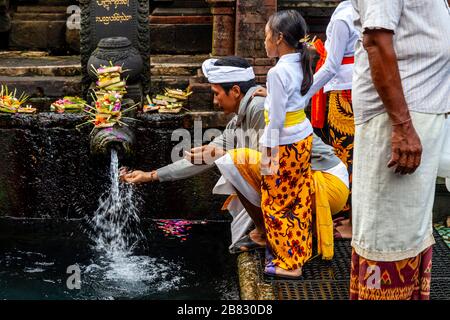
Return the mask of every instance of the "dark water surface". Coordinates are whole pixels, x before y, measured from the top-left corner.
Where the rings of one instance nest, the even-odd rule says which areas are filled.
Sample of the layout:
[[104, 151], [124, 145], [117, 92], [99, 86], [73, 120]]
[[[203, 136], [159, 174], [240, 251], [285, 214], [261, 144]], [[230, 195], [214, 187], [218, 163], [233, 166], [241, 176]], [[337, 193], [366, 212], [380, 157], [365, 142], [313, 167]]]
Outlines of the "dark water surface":
[[[141, 227], [145, 239], [138, 244], [131, 254], [122, 254], [111, 256], [96, 248], [84, 231], [83, 221], [28, 220], [0, 219], [0, 299], [187, 299], [239, 299], [236, 258], [228, 253], [230, 238], [229, 222], [184, 222], [178, 229], [165, 222], [150, 220], [142, 222]], [[74, 284], [73, 271], [66, 272], [71, 265], [77, 265], [80, 270], [81, 289], [68, 289], [67, 282], [69, 276], [69, 284]]]

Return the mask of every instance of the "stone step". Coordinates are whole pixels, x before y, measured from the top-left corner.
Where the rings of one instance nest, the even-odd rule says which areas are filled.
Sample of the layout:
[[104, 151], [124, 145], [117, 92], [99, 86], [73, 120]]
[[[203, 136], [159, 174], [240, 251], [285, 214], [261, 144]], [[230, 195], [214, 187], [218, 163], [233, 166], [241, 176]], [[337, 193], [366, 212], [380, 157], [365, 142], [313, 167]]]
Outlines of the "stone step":
[[209, 54], [190, 55], [168, 55], [163, 54], [159, 55], [152, 55], [150, 56], [150, 60], [151, 64], [172, 64], [170, 63], [177, 64], [195, 64], [201, 66], [201, 65], [205, 59], [211, 58]]
[[153, 0], [153, 7], [163, 5], [167, 7], [176, 8], [208, 8], [209, 4], [204, 0]]
[[197, 70], [200, 66], [200, 65], [194, 63], [190, 64], [183, 64], [167, 63], [162, 64], [157, 64], [151, 65], [151, 76], [163, 76], [165, 75], [170, 76], [174, 75], [179, 76], [191, 76], [196, 74]]
[[58, 6], [54, 5], [50, 6], [42, 6], [44, 5], [33, 6], [29, 5], [31, 6], [18, 6], [16, 10], [16, 12], [21, 13], [59, 13], [66, 12], [68, 6]]
[[[44, 15], [40, 15], [42, 20], [13, 20], [9, 37], [9, 49], [16, 50], [48, 50], [54, 54], [66, 54], [70, 47], [75, 53], [79, 52], [79, 40], [75, 41], [73, 45], [67, 40], [66, 33], [66, 19], [53, 19], [47, 20]], [[211, 52], [212, 40], [212, 24], [192, 24], [188, 23], [172, 24], [156, 24], [150, 23], [150, 48], [152, 54], [205, 54]]]
[[81, 75], [80, 56], [40, 56], [34, 57], [24, 56], [19, 52], [15, 54], [6, 55], [0, 55], [0, 76], [10, 76], [14, 77], [25, 76], [72, 76]]
[[[47, 52], [37, 51], [0, 51], [0, 76], [7, 76], [69, 76], [81, 74], [81, 70], [80, 57], [76, 55], [72, 56], [50, 56]], [[150, 55], [151, 74], [153, 77], [166, 76], [171, 79], [175, 76], [196, 76], [203, 62], [211, 56], [202, 53], [201, 55]]]
[[53, 20], [49, 21], [45, 20], [39, 21], [29, 21], [13, 20], [12, 22], [9, 40], [9, 47], [11, 48], [39, 50], [39, 49], [54, 50], [63, 50], [66, 46], [65, 34], [66, 28], [66, 20]]
[[[79, 94], [81, 75], [80, 56], [51, 56], [44, 52], [0, 51], [0, 84], [5, 84], [12, 88], [16, 88], [20, 91], [24, 91], [29, 95], [36, 97], [45, 97], [50, 99], [32, 103], [38, 105], [40, 110], [44, 110], [52, 99], [71, 94]], [[151, 80], [150, 91], [154, 93], [160, 92], [166, 87], [185, 89], [190, 85], [190, 79], [197, 75], [202, 63], [210, 55], [152, 55], [150, 59], [151, 69]], [[201, 110], [210, 110], [211, 92], [199, 92], [202, 90], [192, 89], [196, 92], [195, 105], [202, 105]]]
[[152, 13], [153, 16], [211, 16], [211, 12], [209, 8], [156, 8]]
[[158, 92], [162, 92], [164, 88], [169, 87], [182, 89], [186, 89], [189, 85], [189, 80], [191, 76], [152, 76], [151, 78], [150, 91], [154, 93]]
[[[81, 74], [80, 56], [50, 56], [43, 52], [33, 52], [33, 53], [17, 51], [11, 52], [0, 52], [0, 75], [17, 77], [20, 76], [75, 76]], [[151, 71], [151, 77], [165, 76], [170, 77], [183, 76], [192, 76], [197, 74], [197, 70], [201, 67], [202, 62], [210, 56], [207, 55], [153, 55], [150, 57]]]
[[56, 21], [54, 20], [61, 21], [66, 21], [69, 15], [64, 12], [60, 13], [39, 13], [27, 12], [25, 13], [16, 13], [12, 14], [12, 20], [15, 21]]
[[203, 24], [208, 25], [212, 24], [212, 16], [155, 16], [151, 15], [149, 18], [150, 24]]
[[0, 84], [6, 84], [12, 88], [16, 88], [18, 92], [26, 92], [29, 96], [59, 98], [68, 95], [81, 95], [81, 76], [70, 76], [72, 77], [57, 76], [0, 76]]

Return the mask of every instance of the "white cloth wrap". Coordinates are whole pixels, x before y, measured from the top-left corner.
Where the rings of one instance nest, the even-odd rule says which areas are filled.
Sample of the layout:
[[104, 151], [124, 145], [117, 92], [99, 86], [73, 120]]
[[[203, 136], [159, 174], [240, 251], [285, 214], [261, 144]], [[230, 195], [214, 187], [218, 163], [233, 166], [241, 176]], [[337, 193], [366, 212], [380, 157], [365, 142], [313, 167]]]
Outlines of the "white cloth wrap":
[[432, 224], [432, 215], [439, 158], [443, 143], [444, 115], [428, 114], [411, 112], [413, 124], [420, 138], [423, 149], [421, 163], [418, 169], [412, 175], [403, 175], [395, 174], [393, 169], [386, 168], [391, 156], [391, 141], [392, 127], [387, 113], [383, 113], [364, 123], [355, 125], [355, 142], [353, 164], [352, 206], [352, 221], [353, 235], [352, 244], [357, 254], [367, 259], [377, 261], [396, 261], [414, 257], [430, 246], [434, 244]]
[[252, 67], [246, 68], [242, 68], [230, 66], [216, 66], [214, 65], [217, 59], [209, 59], [204, 61], [202, 65], [202, 70], [203, 74], [207, 77], [209, 83], [216, 84], [238, 82], [245, 82], [256, 78]]
[[[261, 195], [249, 185], [247, 181], [241, 176], [230, 155], [228, 153], [214, 162], [217, 163], [216, 164], [222, 175], [213, 190], [213, 194], [222, 194], [229, 195], [236, 194], [236, 189], [248, 200], [254, 205], [259, 207], [261, 202]], [[233, 218], [231, 225], [231, 230], [232, 242], [229, 248], [233, 248], [237, 242], [245, 236], [253, 225], [252, 220], [238, 198], [237, 197], [232, 201], [231, 201], [227, 208]]]

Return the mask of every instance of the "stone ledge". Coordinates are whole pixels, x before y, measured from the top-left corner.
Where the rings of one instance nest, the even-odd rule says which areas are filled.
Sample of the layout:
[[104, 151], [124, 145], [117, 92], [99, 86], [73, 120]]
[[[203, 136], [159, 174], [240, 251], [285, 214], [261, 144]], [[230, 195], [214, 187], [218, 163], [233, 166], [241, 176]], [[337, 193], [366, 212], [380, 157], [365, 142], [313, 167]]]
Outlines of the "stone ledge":
[[[170, 128], [174, 129], [181, 128], [189, 129], [193, 127], [194, 121], [202, 121], [202, 129], [211, 128], [224, 128], [233, 115], [226, 115], [222, 112], [184, 112], [177, 114], [143, 113], [138, 113], [133, 116], [138, 122], [130, 121], [125, 121], [134, 128]], [[57, 127], [66, 128], [73, 128], [78, 124], [85, 122], [89, 116], [82, 114], [73, 114], [69, 113], [61, 114], [50, 112], [40, 112], [35, 114], [12, 114], [0, 113], [0, 129], [13, 129], [36, 128], [53, 128]]]
[[240, 289], [240, 296], [242, 300], [275, 300], [275, 296], [273, 286], [269, 283], [264, 282], [259, 267], [257, 259], [254, 255], [254, 253], [248, 252], [240, 253], [237, 260], [238, 266], [238, 270]]

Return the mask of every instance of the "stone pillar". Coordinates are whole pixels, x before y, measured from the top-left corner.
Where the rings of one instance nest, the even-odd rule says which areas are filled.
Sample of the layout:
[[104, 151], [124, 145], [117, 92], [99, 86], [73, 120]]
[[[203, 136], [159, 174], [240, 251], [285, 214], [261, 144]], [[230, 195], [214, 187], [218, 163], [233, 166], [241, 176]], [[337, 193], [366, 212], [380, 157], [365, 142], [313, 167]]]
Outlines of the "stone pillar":
[[277, 10], [277, 0], [237, 0], [236, 7], [236, 13], [235, 54], [244, 57], [265, 58], [266, 54], [264, 46], [264, 29], [269, 17]]
[[212, 53], [213, 56], [223, 56], [234, 55], [235, 21], [235, 6], [236, 0], [207, 0], [207, 3], [211, 6], [211, 10], [213, 17], [213, 30]]
[[236, 21], [235, 44], [235, 55], [247, 58], [249, 62], [253, 65], [256, 76], [256, 83], [265, 84], [268, 70], [274, 65], [275, 61], [267, 58], [264, 43], [265, 36], [264, 29], [269, 17], [277, 10], [277, 0], [236, 0]]
[[[143, 69], [139, 77], [139, 86], [142, 85], [142, 91], [144, 96], [149, 90], [150, 78], [150, 63], [149, 54], [150, 50], [149, 35], [149, 5], [148, 0], [130, 0], [127, 4], [123, 3], [117, 4], [105, 1], [85, 0], [79, 0], [81, 12], [80, 46], [81, 56], [83, 97], [87, 97], [89, 88], [92, 82], [88, 74], [88, 68], [90, 68], [88, 61], [101, 39], [105, 38], [122, 37], [126, 37], [131, 43], [132, 47], [138, 50], [143, 62]], [[116, 57], [117, 61], [127, 57]], [[129, 89], [128, 91], [130, 95], [131, 89], [129, 83]]]

